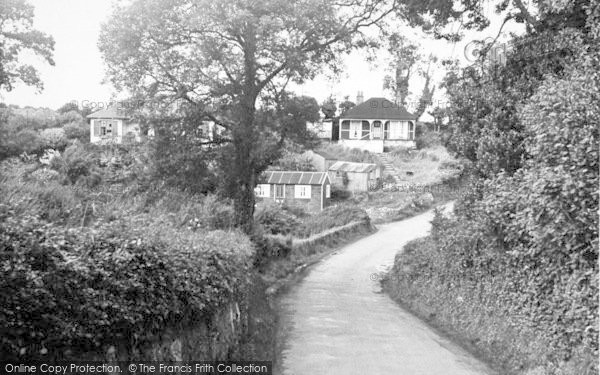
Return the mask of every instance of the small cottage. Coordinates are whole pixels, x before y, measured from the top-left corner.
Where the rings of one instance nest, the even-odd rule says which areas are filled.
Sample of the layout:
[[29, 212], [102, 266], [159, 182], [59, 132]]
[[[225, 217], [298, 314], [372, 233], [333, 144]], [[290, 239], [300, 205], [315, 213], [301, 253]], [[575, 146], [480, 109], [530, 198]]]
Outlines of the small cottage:
[[120, 143], [138, 142], [142, 139], [139, 124], [131, 121], [125, 111], [115, 106], [112, 106], [95, 112], [86, 117], [90, 120], [90, 143]]
[[266, 171], [260, 177], [259, 182], [255, 190], [255, 194], [258, 200], [271, 200], [293, 206], [299, 206], [310, 212], [317, 212], [330, 205], [331, 191], [331, 183], [327, 172], [278, 171]]
[[378, 178], [381, 178], [383, 169], [375, 164], [365, 163], [358, 163], [342, 161], [338, 161], [329, 168], [329, 175], [333, 185], [342, 189], [355, 192], [360, 191], [368, 191], [376, 185]]
[[403, 107], [384, 98], [372, 98], [346, 111], [340, 118], [339, 143], [351, 148], [357, 148], [381, 154], [386, 148], [400, 146], [410, 148], [415, 148], [415, 130], [416, 116], [410, 113]]

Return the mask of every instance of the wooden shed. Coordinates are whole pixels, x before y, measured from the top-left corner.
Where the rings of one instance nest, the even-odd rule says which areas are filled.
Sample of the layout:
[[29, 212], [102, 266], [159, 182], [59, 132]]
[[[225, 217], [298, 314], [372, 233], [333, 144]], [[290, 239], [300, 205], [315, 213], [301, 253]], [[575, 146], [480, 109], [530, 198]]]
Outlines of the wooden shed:
[[368, 191], [370, 185], [374, 184], [377, 178], [381, 178], [382, 172], [381, 168], [375, 164], [367, 163], [359, 163], [342, 161], [338, 161], [329, 168], [329, 175], [333, 185], [337, 187], [351, 191]]
[[260, 177], [259, 182], [255, 190], [257, 200], [271, 200], [293, 206], [299, 206], [310, 212], [317, 212], [330, 205], [331, 189], [331, 183], [327, 172], [278, 171], [266, 171]]

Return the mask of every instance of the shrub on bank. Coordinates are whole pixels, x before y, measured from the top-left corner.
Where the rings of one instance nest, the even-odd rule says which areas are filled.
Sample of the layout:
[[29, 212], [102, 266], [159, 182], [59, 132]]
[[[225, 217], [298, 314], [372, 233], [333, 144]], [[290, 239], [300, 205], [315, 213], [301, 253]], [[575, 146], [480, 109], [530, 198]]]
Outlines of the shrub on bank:
[[3, 333], [0, 337], [0, 357], [6, 360], [25, 358], [29, 360], [77, 358], [77, 353], [97, 350], [116, 343], [138, 348], [154, 339], [168, 327], [184, 327], [211, 315], [215, 309], [244, 290], [253, 253], [252, 246], [246, 236], [236, 232], [214, 232], [185, 236], [175, 236], [171, 233], [153, 234], [149, 240], [142, 236], [149, 228], [128, 228], [104, 226], [94, 229], [66, 230], [31, 216], [18, 216], [5, 205], [0, 205], [0, 314], [3, 318]]
[[270, 202], [262, 202], [256, 211], [255, 218], [256, 223], [261, 225], [265, 231], [271, 234], [290, 234], [300, 223], [297, 217], [283, 208], [278, 204]]
[[338, 205], [336, 206], [331, 206], [303, 221], [302, 225], [298, 226], [294, 226], [293, 231], [294, 235], [301, 238], [306, 238], [332, 228], [340, 226], [357, 221], [370, 221], [369, 217], [365, 210], [351, 205]]

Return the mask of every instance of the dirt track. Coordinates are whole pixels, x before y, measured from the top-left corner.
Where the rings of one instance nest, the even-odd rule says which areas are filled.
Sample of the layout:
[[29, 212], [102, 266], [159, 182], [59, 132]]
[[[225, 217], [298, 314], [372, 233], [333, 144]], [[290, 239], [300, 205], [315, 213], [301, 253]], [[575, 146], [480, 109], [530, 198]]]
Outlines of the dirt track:
[[279, 367], [284, 375], [358, 374], [429, 375], [471, 375], [493, 374], [488, 368], [456, 345], [439, 335], [421, 321], [401, 308], [386, 295], [381, 293], [378, 275], [392, 265], [395, 256], [409, 240], [425, 235], [429, 229], [432, 216], [431, 211], [410, 219], [380, 226], [378, 232], [343, 248], [336, 254], [316, 265], [303, 280], [281, 299], [282, 323], [280, 336], [285, 338]]

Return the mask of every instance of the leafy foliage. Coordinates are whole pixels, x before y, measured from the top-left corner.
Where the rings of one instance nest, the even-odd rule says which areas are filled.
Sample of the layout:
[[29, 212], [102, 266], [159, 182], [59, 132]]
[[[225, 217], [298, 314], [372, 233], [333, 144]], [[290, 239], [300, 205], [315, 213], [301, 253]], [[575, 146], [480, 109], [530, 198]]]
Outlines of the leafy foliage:
[[24, 0], [8, 0], [0, 3], [0, 89], [12, 90], [16, 82], [20, 81], [28, 85], [35, 86], [40, 90], [43, 86], [37, 71], [32, 65], [20, 63], [19, 59], [22, 51], [29, 51], [44, 59], [49, 65], [54, 65], [53, 56], [54, 42], [53, 38], [37, 30], [32, 29], [34, 14], [33, 6], [29, 4]]
[[287, 211], [277, 204], [272, 202], [263, 202], [259, 207], [255, 214], [255, 221], [259, 224], [269, 233], [274, 234], [289, 234], [301, 223], [294, 214]]
[[131, 349], [153, 340], [167, 327], [185, 326], [206, 316], [244, 289], [252, 255], [252, 247], [247, 238], [237, 233], [211, 232], [192, 242], [149, 241], [141, 237], [128, 237], [121, 228], [102, 227], [94, 230], [65, 230], [31, 217], [16, 217], [5, 205], [0, 210], [0, 260], [2, 272], [0, 294], [0, 313], [4, 316], [3, 333], [0, 342], [0, 353], [4, 359], [17, 359], [23, 354], [30, 358], [68, 358], [67, 351], [75, 358], [78, 353], [96, 350], [109, 344], [121, 342]]
[[[534, 56], [523, 64], [524, 46], [510, 56], [502, 75], [488, 77], [487, 85], [474, 85], [476, 72], [470, 71], [452, 87], [472, 87], [468, 95], [452, 90], [451, 119], [454, 123], [452, 147], [475, 162], [480, 175], [487, 178], [478, 180], [457, 204], [454, 218], [435, 217], [431, 237], [408, 246], [404, 255], [397, 258], [390, 286], [399, 297], [413, 306], [428, 305], [441, 320], [451, 325], [468, 340], [481, 340], [480, 347], [510, 375], [540, 367], [543, 374], [593, 374], [598, 372], [598, 245], [599, 124], [600, 118], [597, 40], [586, 39], [586, 32], [564, 29], [547, 36], [556, 41], [557, 54], [543, 59]], [[525, 44], [539, 53], [536, 36], [525, 36]], [[590, 8], [590, 18], [594, 16], [596, 8]], [[565, 18], [569, 22], [577, 17], [572, 15]]]

